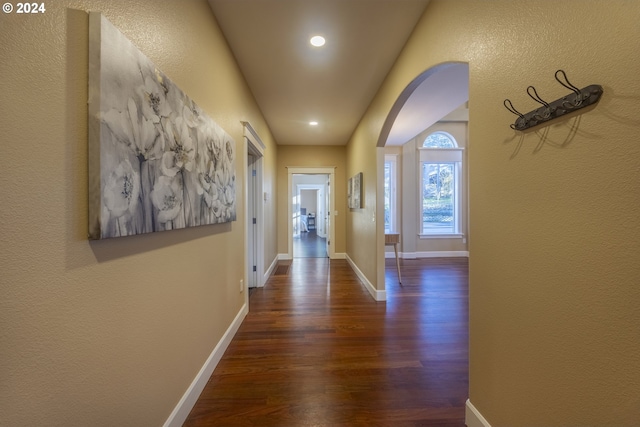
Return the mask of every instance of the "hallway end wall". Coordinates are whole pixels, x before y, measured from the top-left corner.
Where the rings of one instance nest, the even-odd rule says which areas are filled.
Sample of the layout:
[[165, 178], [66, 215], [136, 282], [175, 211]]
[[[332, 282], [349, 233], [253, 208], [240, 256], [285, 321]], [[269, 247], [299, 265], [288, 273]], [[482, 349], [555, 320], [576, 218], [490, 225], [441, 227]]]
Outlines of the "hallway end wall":
[[287, 218], [288, 204], [292, 202], [287, 200], [288, 171], [286, 167], [300, 167], [304, 168], [321, 167], [335, 167], [335, 196], [336, 206], [331, 208], [334, 214], [337, 209], [338, 215], [334, 216], [335, 230], [335, 253], [345, 253], [345, 225], [346, 193], [345, 160], [345, 146], [293, 146], [279, 145], [278, 149], [277, 168], [277, 195], [278, 217], [277, 221], [278, 239], [278, 254], [288, 254]]

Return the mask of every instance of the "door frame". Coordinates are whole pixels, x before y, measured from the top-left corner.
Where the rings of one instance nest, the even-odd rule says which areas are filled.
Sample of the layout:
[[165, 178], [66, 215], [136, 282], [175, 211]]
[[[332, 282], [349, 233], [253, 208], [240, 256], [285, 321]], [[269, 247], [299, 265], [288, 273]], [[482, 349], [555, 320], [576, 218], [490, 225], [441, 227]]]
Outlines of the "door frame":
[[293, 174], [318, 174], [329, 175], [331, 200], [331, 206], [332, 212], [327, 212], [328, 218], [329, 236], [327, 236], [329, 246], [329, 250], [328, 254], [330, 259], [336, 259], [335, 240], [335, 223], [334, 219], [335, 215], [335, 171], [336, 167], [293, 167], [287, 166], [288, 176], [288, 182], [287, 189], [288, 193], [287, 204], [287, 234], [288, 246], [287, 259], [293, 260], [293, 226], [292, 222], [293, 214]]
[[318, 209], [316, 213], [316, 230], [318, 237], [327, 238], [326, 233], [325, 227], [323, 224], [322, 230], [323, 232], [321, 236], [320, 230], [317, 222], [320, 218], [319, 212], [322, 212], [323, 216], [326, 214], [326, 200], [319, 201], [320, 197], [324, 197], [325, 190], [326, 186], [325, 184], [296, 184], [296, 195], [299, 195], [301, 190], [313, 190], [317, 191], [316, 197], [319, 208], [321, 205], [322, 210]]
[[[254, 280], [256, 287], [264, 287], [264, 203], [261, 203], [263, 191], [263, 159], [265, 146], [249, 122], [242, 122], [244, 127], [243, 136], [244, 141], [243, 154], [246, 171], [245, 176], [247, 180], [244, 185], [244, 224], [245, 264], [245, 282], [248, 288], [251, 284], [250, 277], [254, 274], [253, 267], [255, 264], [256, 268]], [[249, 194], [249, 160], [250, 156], [255, 158], [255, 164], [256, 174], [253, 187], [253, 194]], [[255, 227], [250, 228], [249, 224], [251, 216], [250, 211], [254, 212], [256, 220]], [[249, 247], [249, 233], [253, 232], [253, 247]]]

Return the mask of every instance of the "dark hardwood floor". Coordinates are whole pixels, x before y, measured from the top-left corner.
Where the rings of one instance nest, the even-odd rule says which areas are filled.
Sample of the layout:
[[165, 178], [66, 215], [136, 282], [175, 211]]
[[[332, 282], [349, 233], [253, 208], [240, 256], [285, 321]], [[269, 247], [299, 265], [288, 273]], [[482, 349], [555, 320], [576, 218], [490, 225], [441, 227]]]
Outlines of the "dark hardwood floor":
[[322, 258], [307, 258], [293, 260], [287, 275], [272, 276], [265, 287], [253, 291], [250, 296], [250, 311], [230, 345], [184, 425], [189, 427], [206, 426], [464, 426], [464, 407], [468, 393], [468, 259], [440, 259], [402, 260], [403, 285], [398, 284], [394, 260], [387, 260], [387, 302], [375, 302], [345, 261]]
[[293, 237], [293, 258], [316, 258], [327, 257], [326, 243], [326, 239], [318, 236], [316, 230], [311, 230], [307, 232], [302, 232], [298, 235]]

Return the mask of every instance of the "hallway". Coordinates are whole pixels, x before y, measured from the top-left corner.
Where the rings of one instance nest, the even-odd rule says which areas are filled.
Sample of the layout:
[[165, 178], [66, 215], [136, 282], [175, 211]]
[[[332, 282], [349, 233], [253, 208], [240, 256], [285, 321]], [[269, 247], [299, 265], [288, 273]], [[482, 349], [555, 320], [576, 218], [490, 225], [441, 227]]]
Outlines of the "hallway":
[[373, 301], [346, 261], [323, 258], [293, 260], [286, 275], [271, 276], [265, 287], [254, 290], [250, 297], [250, 311], [227, 350], [184, 425], [189, 427], [208, 426], [464, 426], [464, 407], [468, 394], [468, 260], [463, 258], [402, 260], [403, 286], [397, 284], [394, 260], [387, 260], [388, 299], [386, 303]]
[[307, 232], [301, 232], [300, 234], [293, 237], [293, 254], [294, 258], [327, 258], [326, 238], [319, 237], [314, 229]]

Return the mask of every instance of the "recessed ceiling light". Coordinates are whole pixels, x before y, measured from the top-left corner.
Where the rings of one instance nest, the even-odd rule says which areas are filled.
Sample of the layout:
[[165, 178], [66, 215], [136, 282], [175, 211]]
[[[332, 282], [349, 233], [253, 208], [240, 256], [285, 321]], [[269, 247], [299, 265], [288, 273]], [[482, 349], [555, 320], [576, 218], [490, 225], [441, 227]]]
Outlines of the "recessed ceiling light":
[[318, 122], [316, 121], [311, 121], [310, 120], [309, 125], [313, 126], [317, 126], [318, 124]]
[[319, 47], [324, 45], [325, 43], [325, 38], [321, 36], [317, 35], [315, 36], [314, 36], [310, 39], [310, 43], [314, 46]]

